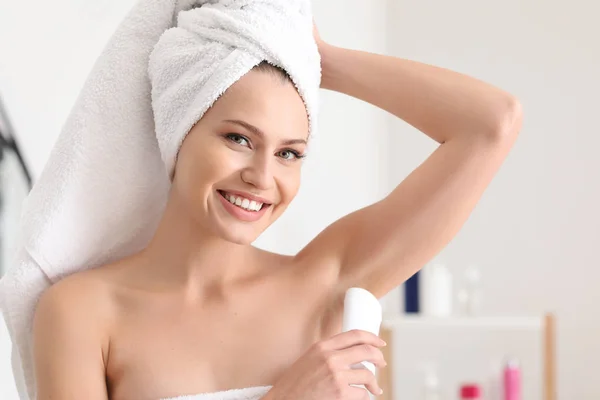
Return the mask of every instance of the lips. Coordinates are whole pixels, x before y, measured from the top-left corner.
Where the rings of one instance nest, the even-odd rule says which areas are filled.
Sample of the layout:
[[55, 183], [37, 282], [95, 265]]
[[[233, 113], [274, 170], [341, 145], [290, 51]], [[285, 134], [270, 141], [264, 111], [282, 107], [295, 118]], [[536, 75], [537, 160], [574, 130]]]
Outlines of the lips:
[[254, 222], [259, 220], [265, 213], [271, 204], [264, 202], [262, 202], [225, 191], [218, 190], [218, 197], [225, 210], [231, 215], [237, 219], [244, 222]]
[[232, 204], [248, 211], [260, 211], [265, 203], [254, 200], [227, 192], [223, 191], [218, 191], [222, 196]]

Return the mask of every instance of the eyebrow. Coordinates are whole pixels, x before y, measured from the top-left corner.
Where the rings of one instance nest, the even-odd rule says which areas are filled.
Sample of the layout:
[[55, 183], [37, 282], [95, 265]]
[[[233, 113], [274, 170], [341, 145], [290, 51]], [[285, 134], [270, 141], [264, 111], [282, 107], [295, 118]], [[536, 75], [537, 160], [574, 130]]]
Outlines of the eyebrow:
[[[240, 126], [251, 132], [257, 136], [264, 138], [265, 136], [264, 132], [255, 126], [245, 121], [241, 120], [224, 120], [224, 122], [235, 124]], [[282, 142], [284, 145], [303, 144], [307, 144], [307, 141], [303, 139], [289, 139]]]

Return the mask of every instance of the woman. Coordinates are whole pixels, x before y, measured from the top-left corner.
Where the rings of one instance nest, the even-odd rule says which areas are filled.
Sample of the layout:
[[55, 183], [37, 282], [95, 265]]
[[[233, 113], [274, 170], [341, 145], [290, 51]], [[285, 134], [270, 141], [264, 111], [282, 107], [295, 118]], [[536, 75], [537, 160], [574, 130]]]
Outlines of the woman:
[[37, 308], [34, 331], [38, 399], [156, 399], [196, 393], [219, 394], [235, 388], [258, 388], [265, 399], [367, 399], [368, 392], [351, 384], [364, 384], [372, 394], [381, 394], [376, 380], [368, 370], [352, 370], [349, 366], [364, 359], [385, 367], [380, 349], [384, 344], [377, 336], [358, 331], [340, 334], [343, 295], [350, 286], [364, 287], [380, 298], [414, 274], [450, 241], [469, 215], [511, 148], [522, 123], [519, 103], [513, 96], [469, 77], [435, 67], [396, 58], [339, 48], [323, 41], [315, 30], [323, 71], [321, 87], [359, 98], [396, 115], [440, 143], [439, 148], [385, 199], [349, 215], [328, 227], [295, 256], [282, 256], [257, 249], [249, 245], [280, 216], [297, 193], [308, 130], [307, 112], [294, 86], [281, 71], [263, 63], [235, 83], [194, 126], [181, 146], [167, 208], [151, 243], [141, 252], [115, 263], [70, 276], [46, 291]]

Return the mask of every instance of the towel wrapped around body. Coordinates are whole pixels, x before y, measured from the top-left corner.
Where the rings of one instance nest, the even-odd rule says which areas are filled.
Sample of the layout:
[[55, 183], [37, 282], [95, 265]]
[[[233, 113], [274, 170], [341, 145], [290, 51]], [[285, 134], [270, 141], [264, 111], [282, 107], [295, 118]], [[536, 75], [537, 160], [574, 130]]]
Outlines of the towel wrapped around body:
[[217, 392], [194, 395], [183, 396], [165, 399], [160, 400], [257, 400], [265, 396], [271, 387], [269, 386], [258, 386], [256, 387], [252, 387], [239, 389], [235, 389]]

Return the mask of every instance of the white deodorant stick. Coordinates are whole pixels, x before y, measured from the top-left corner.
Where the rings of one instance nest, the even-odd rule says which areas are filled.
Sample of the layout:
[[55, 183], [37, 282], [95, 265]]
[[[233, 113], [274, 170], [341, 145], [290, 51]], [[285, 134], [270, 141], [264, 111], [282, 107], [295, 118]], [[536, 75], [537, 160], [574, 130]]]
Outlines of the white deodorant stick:
[[[347, 290], [344, 301], [344, 307], [342, 331], [345, 332], [356, 329], [370, 332], [378, 336], [382, 320], [382, 308], [380, 303], [374, 295], [365, 289], [354, 287]], [[366, 368], [375, 374], [375, 366], [368, 361], [364, 361], [359, 364], [354, 365], [353, 368]]]

